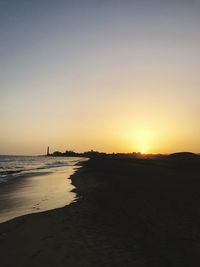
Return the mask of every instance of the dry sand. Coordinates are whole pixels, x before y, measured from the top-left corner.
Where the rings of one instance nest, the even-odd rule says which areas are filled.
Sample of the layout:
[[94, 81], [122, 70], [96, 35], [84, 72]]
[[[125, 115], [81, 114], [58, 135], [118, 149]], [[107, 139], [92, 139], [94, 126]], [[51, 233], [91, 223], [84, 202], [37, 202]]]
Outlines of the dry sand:
[[84, 167], [80, 169], [72, 178], [73, 184], [77, 187], [76, 191], [79, 197], [79, 201], [63, 208], [41, 213], [24, 216], [5, 223], [0, 224], [0, 250], [1, 256], [0, 260], [1, 266], [33, 266], [72, 267], [103, 266], [162, 267], [167, 266], [178, 267], [200, 266], [200, 166], [198, 162], [185, 161], [181, 162], [140, 160], [106, 159], [94, 159], [84, 163]]

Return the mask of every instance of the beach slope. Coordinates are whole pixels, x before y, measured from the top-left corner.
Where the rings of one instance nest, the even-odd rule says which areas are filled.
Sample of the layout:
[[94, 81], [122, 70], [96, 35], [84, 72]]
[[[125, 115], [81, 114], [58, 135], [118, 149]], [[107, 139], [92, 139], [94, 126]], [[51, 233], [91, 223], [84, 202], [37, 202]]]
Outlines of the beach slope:
[[55, 266], [81, 267], [94, 266], [141, 266], [155, 267], [170, 266], [198, 266], [200, 262], [200, 168], [199, 161], [147, 160], [100, 158], [83, 162], [84, 166], [71, 177], [79, 198], [77, 202], [63, 208], [41, 213], [24, 216], [5, 223], [0, 224], [0, 249], [2, 266]]

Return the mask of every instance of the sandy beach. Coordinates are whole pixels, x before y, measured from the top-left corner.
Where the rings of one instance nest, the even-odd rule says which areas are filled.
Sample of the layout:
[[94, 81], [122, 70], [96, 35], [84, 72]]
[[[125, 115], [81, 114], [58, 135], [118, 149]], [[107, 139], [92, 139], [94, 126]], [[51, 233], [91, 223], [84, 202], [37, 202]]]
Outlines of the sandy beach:
[[199, 207], [200, 199], [200, 168], [199, 161], [166, 161], [99, 158], [84, 162], [84, 166], [71, 177], [79, 201], [63, 208], [25, 216], [0, 224], [0, 240], [1, 262], [2, 266], [70, 266], [74, 267], [81, 266], [148, 266], [152, 267], [173, 266], [198, 266], [200, 262], [200, 211]]
[[4, 222], [17, 217], [28, 214], [40, 212], [57, 208], [58, 207], [62, 207], [75, 201], [76, 197], [75, 193], [71, 192], [74, 187], [71, 183], [71, 180], [66, 178], [71, 176], [77, 167], [72, 167], [67, 169], [66, 167], [62, 167], [55, 172], [40, 172], [22, 177], [0, 185], [0, 223]]
[[200, 62], [199, 58], [200, 44], [200, 1], [162, 0], [70, 0], [0, 0], [0, 120], [1, 124], [0, 137], [0, 267], [200, 267]]

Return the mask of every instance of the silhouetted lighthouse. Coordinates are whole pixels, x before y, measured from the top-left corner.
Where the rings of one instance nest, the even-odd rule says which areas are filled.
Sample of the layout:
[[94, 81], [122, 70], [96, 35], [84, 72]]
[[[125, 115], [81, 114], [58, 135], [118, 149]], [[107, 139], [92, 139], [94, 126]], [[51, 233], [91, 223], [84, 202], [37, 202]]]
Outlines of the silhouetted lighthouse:
[[49, 156], [49, 145], [47, 148], [47, 156]]

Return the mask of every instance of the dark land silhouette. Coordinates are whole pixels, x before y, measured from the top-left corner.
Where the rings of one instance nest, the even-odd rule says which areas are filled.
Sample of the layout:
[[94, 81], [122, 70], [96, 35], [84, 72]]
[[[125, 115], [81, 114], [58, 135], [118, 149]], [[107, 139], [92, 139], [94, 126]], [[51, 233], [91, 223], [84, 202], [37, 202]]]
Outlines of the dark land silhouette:
[[169, 159], [177, 160], [184, 159], [200, 159], [200, 154], [196, 154], [191, 152], [178, 152], [170, 154], [143, 154], [139, 152], [125, 153], [109, 153], [96, 151], [92, 150], [80, 153], [69, 150], [67, 150], [64, 152], [56, 151], [50, 154], [49, 151], [49, 146], [47, 149], [47, 156], [52, 156], [57, 157], [55, 156], [68, 157], [79, 157], [98, 158], [104, 157], [111, 158], [121, 158], [140, 159]]
[[121, 155], [98, 155], [83, 163], [83, 167], [78, 170], [72, 177], [72, 182], [76, 187], [76, 191], [78, 198], [77, 202], [63, 208], [38, 214], [29, 215], [18, 218], [0, 225], [1, 262], [2, 266], [28, 266], [89, 267], [119, 267], [168, 267], [179, 267], [200, 266], [200, 260], [200, 159], [199, 155], [185, 152], [145, 159], [131, 157], [125, 154]]

